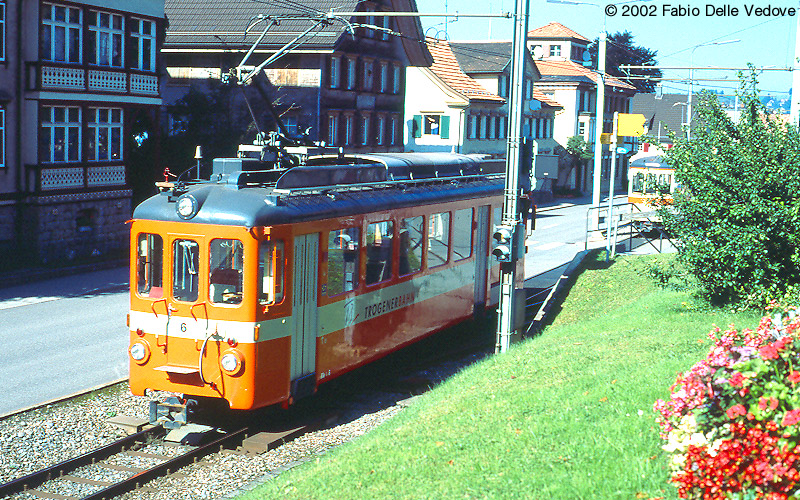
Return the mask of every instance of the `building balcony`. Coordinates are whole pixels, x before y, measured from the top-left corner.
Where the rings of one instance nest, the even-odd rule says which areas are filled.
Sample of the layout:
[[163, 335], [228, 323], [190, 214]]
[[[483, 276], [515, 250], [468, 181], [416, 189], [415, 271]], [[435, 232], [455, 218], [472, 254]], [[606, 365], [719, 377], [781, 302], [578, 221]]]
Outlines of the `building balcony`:
[[128, 70], [112, 68], [107, 69], [93, 68], [89, 69], [79, 66], [40, 62], [28, 63], [28, 90], [35, 91], [44, 91], [94, 92], [138, 95], [152, 97], [159, 97], [159, 82], [158, 75], [135, 72]]

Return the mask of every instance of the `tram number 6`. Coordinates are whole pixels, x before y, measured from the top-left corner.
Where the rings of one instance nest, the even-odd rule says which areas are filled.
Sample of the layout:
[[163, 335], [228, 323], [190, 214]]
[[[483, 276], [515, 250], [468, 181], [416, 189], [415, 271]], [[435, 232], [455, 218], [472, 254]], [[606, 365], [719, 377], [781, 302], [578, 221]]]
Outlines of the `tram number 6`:
[[187, 326], [185, 322], [183, 323], [181, 323], [180, 328], [181, 332], [186, 332], [187, 330]]

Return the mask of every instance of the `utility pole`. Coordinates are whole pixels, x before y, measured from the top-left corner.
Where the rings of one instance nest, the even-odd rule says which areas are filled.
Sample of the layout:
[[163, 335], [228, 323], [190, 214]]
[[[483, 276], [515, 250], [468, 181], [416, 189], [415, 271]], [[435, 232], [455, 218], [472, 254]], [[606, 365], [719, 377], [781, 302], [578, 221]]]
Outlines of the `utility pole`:
[[515, 28], [512, 46], [512, 81], [509, 108], [509, 116], [503, 213], [501, 225], [495, 228], [494, 235], [496, 245], [492, 252], [500, 262], [500, 290], [496, 353], [508, 352], [519, 319], [518, 315], [523, 314], [516, 305], [516, 271], [518, 259], [525, 254], [525, 228], [519, 216], [520, 178], [520, 169], [522, 158], [522, 120], [525, 91], [525, 58], [527, 50], [527, 40], [529, 9], [529, 0], [516, 0], [515, 13]]
[[607, 42], [607, 35], [605, 31], [601, 31], [599, 35], [598, 60], [598, 72], [599, 80], [597, 84], [596, 101], [595, 135], [593, 179], [592, 204], [594, 210], [591, 222], [591, 229], [595, 231], [599, 231], [599, 212], [601, 193], [602, 151], [601, 137], [603, 132], [605, 93], [606, 48]]
[[794, 58], [792, 66], [792, 89], [790, 115], [790, 123], [797, 128], [800, 120], [800, 9], [798, 9], [796, 15], [795, 46]]

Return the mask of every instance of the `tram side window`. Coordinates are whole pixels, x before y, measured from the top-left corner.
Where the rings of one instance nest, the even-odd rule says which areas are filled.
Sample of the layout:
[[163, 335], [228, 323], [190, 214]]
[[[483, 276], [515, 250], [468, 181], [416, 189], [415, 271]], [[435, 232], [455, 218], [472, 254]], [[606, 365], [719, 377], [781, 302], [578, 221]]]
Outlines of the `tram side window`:
[[244, 247], [242, 241], [231, 239], [215, 239], [210, 242], [209, 253], [209, 299], [212, 303], [223, 304], [238, 304], [242, 303], [243, 281], [243, 261]]
[[264, 305], [275, 304], [281, 302], [284, 296], [284, 243], [282, 240], [262, 242], [259, 249], [259, 304]]
[[642, 172], [638, 172], [633, 176], [633, 180], [632, 191], [635, 192], [644, 192], [645, 176]]
[[179, 239], [174, 241], [173, 246], [173, 298], [182, 301], [194, 301], [198, 299], [199, 277], [198, 273], [199, 265], [199, 246], [196, 241], [190, 240]]
[[367, 228], [366, 239], [366, 256], [367, 260], [366, 265], [366, 277], [365, 281], [367, 285], [378, 283], [390, 279], [393, 273], [392, 264], [394, 224], [393, 221], [383, 221], [381, 222], [369, 224]]
[[469, 208], [456, 211], [454, 214], [453, 227], [453, 252], [455, 261], [466, 259], [471, 256], [472, 247], [473, 209]]
[[163, 297], [162, 268], [163, 268], [163, 241], [161, 235], [143, 233], [138, 236], [137, 255], [137, 289], [139, 294], [147, 297], [159, 299]]
[[345, 228], [329, 232], [327, 270], [328, 274], [327, 291], [327, 296], [333, 296], [353, 290], [358, 287], [359, 273], [359, 252], [360, 228]]
[[450, 216], [449, 212], [432, 214], [429, 219], [428, 236], [428, 268], [439, 266], [447, 262], [450, 243], [449, 236]]
[[422, 259], [424, 224], [424, 220], [423, 216], [415, 217], [404, 219], [400, 222], [400, 230], [399, 234], [400, 240], [399, 274], [402, 276], [417, 272], [421, 269]]

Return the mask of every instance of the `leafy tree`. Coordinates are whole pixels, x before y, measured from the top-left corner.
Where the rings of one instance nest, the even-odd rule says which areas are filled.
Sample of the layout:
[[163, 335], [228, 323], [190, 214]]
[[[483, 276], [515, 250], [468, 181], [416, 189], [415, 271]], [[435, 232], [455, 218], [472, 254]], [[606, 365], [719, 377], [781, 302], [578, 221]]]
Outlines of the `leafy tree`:
[[[636, 87], [639, 92], [650, 93], [655, 91], [657, 80], [630, 80], [626, 78], [626, 73], [619, 69], [619, 65], [656, 65], [657, 51], [634, 45], [634, 36], [628, 30], [608, 35], [606, 50], [606, 73], [616, 77]], [[631, 76], [649, 76], [658, 79], [663, 75], [659, 69], [639, 69], [628, 71]], [[597, 69], [599, 38], [595, 40], [589, 47], [593, 62], [593, 68]]]
[[716, 303], [739, 302], [762, 306], [769, 298], [782, 298], [800, 283], [800, 132], [767, 113], [759, 98], [754, 75], [742, 82], [739, 96], [744, 105], [740, 120], [734, 123], [720, 105], [715, 95], [704, 91], [700, 96], [696, 123], [691, 140], [673, 132], [674, 147], [666, 152], [666, 161], [675, 167], [675, 175], [682, 188], [675, 196], [674, 207], [661, 210], [668, 228], [675, 235], [681, 258], [698, 278], [709, 298]]

